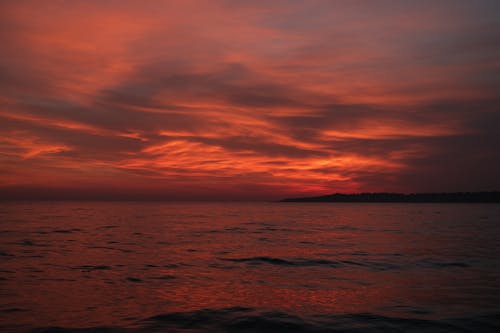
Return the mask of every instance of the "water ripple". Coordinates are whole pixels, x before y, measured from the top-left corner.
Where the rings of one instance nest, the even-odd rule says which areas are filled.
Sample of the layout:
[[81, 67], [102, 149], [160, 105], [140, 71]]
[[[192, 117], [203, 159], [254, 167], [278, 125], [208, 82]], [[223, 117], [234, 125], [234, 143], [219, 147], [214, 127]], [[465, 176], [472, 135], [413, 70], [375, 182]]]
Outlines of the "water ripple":
[[213, 333], [217, 332], [226, 333], [232, 332], [253, 333], [271, 333], [282, 332], [305, 333], [326, 333], [349, 332], [353, 333], [392, 332], [498, 332], [500, 328], [500, 314], [485, 315], [472, 318], [463, 318], [443, 320], [433, 320], [393, 317], [388, 317], [366, 313], [335, 315], [330, 316], [320, 315], [305, 317], [278, 311], [258, 312], [251, 308], [239, 307], [222, 309], [204, 309], [188, 312], [178, 312], [159, 315], [138, 322], [132, 327], [98, 327], [77, 329], [54, 327], [33, 329], [32, 333], [70, 333], [74, 332], [85, 333], [109, 333], [128, 332], [132, 333], [153, 332], [168, 332]]

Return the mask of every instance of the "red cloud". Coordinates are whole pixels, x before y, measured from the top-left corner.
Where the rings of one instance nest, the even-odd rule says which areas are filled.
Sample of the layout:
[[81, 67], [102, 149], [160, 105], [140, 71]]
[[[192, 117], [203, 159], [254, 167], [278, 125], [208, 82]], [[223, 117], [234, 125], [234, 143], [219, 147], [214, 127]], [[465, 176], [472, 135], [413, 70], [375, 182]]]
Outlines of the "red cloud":
[[241, 4], [215, 1], [121, 2], [119, 6], [98, 1], [39, 3], [37, 1], [1, 3], [0, 116], [0, 191], [3, 197], [41, 196], [46, 193], [92, 197], [92, 193], [119, 197], [125, 190], [131, 197], [248, 199], [354, 191], [489, 190], [500, 186], [498, 175], [483, 166], [500, 162], [498, 127], [498, 36], [500, 21], [486, 5], [447, 6], [413, 3], [407, 8], [385, 4], [336, 4], [329, 2]]

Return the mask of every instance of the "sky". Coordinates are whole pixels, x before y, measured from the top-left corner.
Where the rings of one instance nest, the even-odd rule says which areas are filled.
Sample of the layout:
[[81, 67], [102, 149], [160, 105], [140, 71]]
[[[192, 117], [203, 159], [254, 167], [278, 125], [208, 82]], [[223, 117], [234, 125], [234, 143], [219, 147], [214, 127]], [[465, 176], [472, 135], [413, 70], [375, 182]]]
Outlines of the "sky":
[[122, 1], [18, 1], [0, 1], [0, 198], [97, 198], [189, 200], [271, 200], [285, 197], [358, 192], [383, 192], [479, 191], [500, 189], [500, 9], [499, 1], [240, 1], [236, 0]]

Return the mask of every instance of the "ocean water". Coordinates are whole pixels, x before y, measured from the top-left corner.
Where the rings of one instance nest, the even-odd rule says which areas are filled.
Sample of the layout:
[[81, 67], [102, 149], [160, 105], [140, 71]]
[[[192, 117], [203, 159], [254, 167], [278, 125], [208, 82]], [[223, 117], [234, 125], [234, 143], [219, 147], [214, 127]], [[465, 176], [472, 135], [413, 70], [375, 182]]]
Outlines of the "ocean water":
[[95, 202], [2, 202], [0, 209], [0, 332], [392, 332], [500, 332], [500, 205], [488, 204], [220, 203]]

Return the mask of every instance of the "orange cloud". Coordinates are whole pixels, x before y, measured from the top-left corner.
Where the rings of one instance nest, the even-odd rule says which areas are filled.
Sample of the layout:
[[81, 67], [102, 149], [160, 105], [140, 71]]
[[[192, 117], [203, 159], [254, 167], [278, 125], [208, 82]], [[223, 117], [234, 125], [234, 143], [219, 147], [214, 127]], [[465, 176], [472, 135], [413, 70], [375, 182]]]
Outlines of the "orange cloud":
[[495, 4], [479, 2], [455, 6], [440, 4], [334, 3], [328, 1], [255, 3], [215, 1], [122, 2], [80, 1], [43, 4], [35, 1], [1, 3], [0, 116], [0, 195], [7, 198], [15, 188], [32, 188], [25, 193], [42, 193], [48, 188], [65, 193], [127, 193], [137, 193], [137, 197], [194, 198], [248, 199], [355, 191], [441, 191], [498, 189], [498, 175], [484, 166], [500, 163], [497, 146], [500, 132], [498, 110], [498, 33], [500, 25]]

